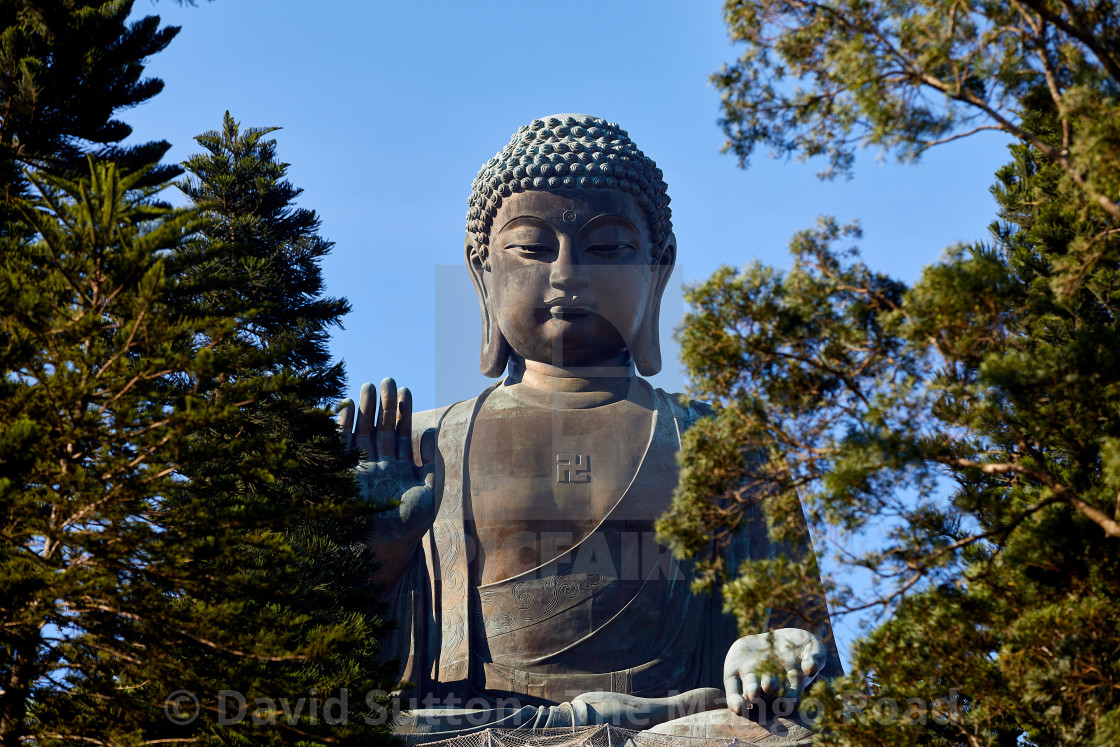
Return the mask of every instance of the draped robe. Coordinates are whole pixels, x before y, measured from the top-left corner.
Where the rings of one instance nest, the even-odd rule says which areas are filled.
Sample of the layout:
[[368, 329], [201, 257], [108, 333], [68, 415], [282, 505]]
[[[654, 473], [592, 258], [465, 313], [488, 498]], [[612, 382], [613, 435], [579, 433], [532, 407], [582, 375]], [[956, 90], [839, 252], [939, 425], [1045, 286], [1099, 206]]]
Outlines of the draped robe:
[[[484, 400], [500, 383], [475, 398], [415, 417], [414, 442], [428, 426], [437, 428], [435, 475], [436, 518], [389, 597], [399, 626], [385, 648], [403, 663], [402, 679], [412, 684], [404, 696], [409, 708], [468, 707], [488, 712], [478, 726], [554, 726], [578, 723], [587, 716], [567, 705], [578, 694], [603, 691], [653, 698], [669, 696], [700, 687], [722, 688], [723, 657], [738, 635], [734, 618], [724, 613], [715, 595], [691, 593], [692, 567], [655, 542], [653, 522], [668, 509], [678, 476], [676, 458], [682, 433], [710, 410], [706, 405], [650, 388], [654, 403], [644, 455], [628, 487], [591, 533], [562, 554], [533, 570], [488, 584], [472, 584], [471, 492], [468, 465], [472, 430]], [[765, 557], [774, 552], [761, 520], [746, 522], [725, 552], [730, 569], [749, 557]], [[829, 628], [819, 631], [829, 649], [828, 675], [837, 659]], [[433, 723], [428, 728], [439, 733], [449, 727]]]

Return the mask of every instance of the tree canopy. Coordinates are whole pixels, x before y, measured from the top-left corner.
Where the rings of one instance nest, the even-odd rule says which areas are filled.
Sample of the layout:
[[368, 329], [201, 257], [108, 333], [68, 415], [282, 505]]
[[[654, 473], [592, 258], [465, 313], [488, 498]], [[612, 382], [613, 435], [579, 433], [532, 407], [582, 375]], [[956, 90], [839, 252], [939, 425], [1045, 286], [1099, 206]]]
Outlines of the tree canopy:
[[191, 208], [172, 208], [159, 198], [178, 168], [158, 165], [167, 143], [121, 147], [130, 130], [116, 112], [154, 96], [162, 84], [143, 77], [143, 62], [174, 36], [153, 17], [127, 24], [133, 2], [31, 2], [6, 3], [0, 17], [0, 273], [0, 715], [0, 744], [274, 744], [371, 743], [391, 727], [382, 708], [394, 683], [377, 643], [386, 628], [372, 581], [373, 560], [359, 544], [371, 510], [356, 498], [352, 456], [343, 450], [329, 410], [345, 383], [341, 365], [330, 360], [326, 340], [349, 306], [325, 295], [319, 264], [332, 245], [319, 236], [316, 214], [292, 205], [300, 191], [287, 182], [266, 129], [241, 132], [228, 115], [223, 132], [201, 137], [208, 153], [189, 161]]
[[[178, 27], [161, 27], [157, 15], [129, 22], [134, 0], [18, 0], [0, 5], [0, 182], [10, 189], [25, 184], [19, 169], [27, 167], [49, 173], [75, 177], [88, 173], [86, 155], [115, 162], [131, 172], [157, 163], [170, 146], [165, 140], [129, 146], [120, 145], [133, 132], [129, 125], [116, 117], [121, 111], [149, 100], [164, 88], [161, 80], [144, 76], [144, 61], [166, 47], [179, 31]], [[151, 184], [160, 183], [178, 171], [174, 166], [153, 167], [144, 178]]]
[[32, 734], [44, 744], [87, 736], [128, 743], [160, 714], [161, 685], [177, 681], [179, 664], [169, 653], [209, 638], [205, 627], [180, 613], [179, 598], [207, 591], [192, 571], [200, 545], [232, 538], [236, 530], [217, 531], [202, 514], [183, 512], [166, 521], [164, 500], [181, 489], [178, 476], [185, 465], [204, 456], [192, 447], [191, 434], [222, 414], [220, 408], [200, 407], [199, 392], [222, 361], [199, 338], [201, 331], [214, 336], [231, 327], [228, 318], [203, 312], [196, 303], [198, 288], [175, 250], [192, 236], [200, 219], [194, 211], [175, 211], [151, 202], [153, 190], [136, 187], [143, 174], [123, 176], [113, 164], [98, 164], [84, 180], [31, 175], [40, 198], [19, 208], [38, 240], [7, 248], [0, 260], [0, 321], [3, 424], [0, 431], [0, 490], [6, 539], [0, 559], [2, 609], [0, 731], [4, 744], [16, 745]]
[[[880, 625], [855, 645], [850, 675], [817, 692], [826, 704], [824, 744], [1114, 744], [1120, 736], [1120, 671], [1115, 653], [1120, 617], [1115, 608], [1120, 540], [1120, 255], [1113, 181], [1120, 168], [1114, 137], [1120, 19], [1107, 3], [874, 3], [728, 2], [732, 34], [749, 42], [739, 63], [719, 74], [731, 147], [745, 160], [757, 144], [807, 156], [825, 155], [833, 169], [849, 169], [858, 146], [879, 144], [906, 157], [983, 125], [1004, 129], [1017, 139], [992, 188], [1000, 208], [989, 241], [951, 248], [911, 286], [870, 269], [857, 257], [858, 228], [827, 219], [792, 240], [793, 268], [725, 268], [691, 289], [681, 340], [694, 396], [714, 402], [716, 415], [684, 434], [681, 481], [673, 509], [659, 526], [682, 553], [706, 557], [707, 581], [726, 578], [725, 601], [750, 633], [773, 604], [794, 609], [804, 595], [827, 594], [836, 612], [876, 609]], [[822, 555], [872, 577], [871, 589], [851, 588], [836, 576], [814, 585], [811, 559], [778, 556], [724, 569], [718, 551], [720, 540], [758, 507], [778, 534], [800, 531], [800, 498]], [[894, 706], [894, 716], [852, 706], [852, 693]], [[763, 469], [751, 468], [754, 447], [769, 456]]]
[[[276, 719], [276, 728], [267, 731], [247, 717], [235, 725], [252, 744], [296, 742], [315, 734], [340, 743], [368, 744], [390, 727], [382, 711], [395, 684], [395, 670], [382, 663], [379, 642], [389, 630], [373, 579], [374, 559], [360, 542], [369, 531], [374, 507], [360, 500], [354, 474], [356, 456], [343, 448], [330, 410], [342, 396], [345, 380], [341, 363], [333, 362], [326, 345], [330, 331], [350, 309], [347, 301], [325, 296], [320, 262], [333, 245], [318, 235], [319, 220], [314, 211], [293, 205], [301, 191], [285, 179], [287, 165], [276, 159], [276, 141], [266, 136], [278, 128], [242, 128], [227, 111], [220, 131], [209, 131], [196, 138], [205, 151], [185, 161], [186, 178], [180, 186], [191, 201], [214, 220], [201, 230], [202, 245], [217, 249], [196, 271], [215, 285], [203, 298], [215, 311], [241, 306], [250, 311], [235, 334], [215, 343], [231, 355], [213, 399], [255, 401], [197, 436], [220, 456], [226, 443], [237, 443], [238, 464], [218, 457], [189, 471], [192, 498], [204, 493], [212, 503], [245, 511], [248, 503], [261, 506], [273, 545], [240, 548], [241, 562], [231, 566], [223, 556], [206, 564], [217, 580], [238, 574], [244, 585], [239, 594], [245, 620], [231, 626], [252, 640], [274, 638], [289, 655], [274, 661], [250, 657], [221, 663], [210, 696], [217, 712], [227, 705], [226, 720], [237, 716], [240, 702], [222, 701], [216, 691], [238, 681], [248, 703], [267, 696], [279, 702], [351, 693], [343, 723], [329, 723], [311, 707], [296, 719]], [[257, 463], [267, 470], [267, 480], [247, 479], [239, 464]], [[211, 733], [227, 740], [231, 725], [218, 722]], [[370, 692], [382, 693], [367, 703]]]
[[[1114, 218], [1120, 218], [1120, 179], [1113, 165], [1120, 159], [1120, 121], [1117, 117], [1117, 86], [1120, 82], [1120, 9], [1113, 0], [1031, 0], [968, 2], [945, 0], [898, 2], [894, 0], [728, 0], [724, 12], [732, 39], [745, 44], [743, 55], [713, 78], [722, 95], [723, 121], [729, 147], [745, 165], [757, 146], [769, 146], [778, 154], [826, 158], [828, 175], [850, 170], [856, 149], [874, 145], [913, 159], [931, 146], [984, 130], [1001, 130], [1036, 148], [1042, 156], [1060, 166], [1071, 180]], [[1041, 90], [1050, 98], [1058, 121], [1058, 137], [1047, 137], [1024, 120], [1022, 102], [1032, 92]]]

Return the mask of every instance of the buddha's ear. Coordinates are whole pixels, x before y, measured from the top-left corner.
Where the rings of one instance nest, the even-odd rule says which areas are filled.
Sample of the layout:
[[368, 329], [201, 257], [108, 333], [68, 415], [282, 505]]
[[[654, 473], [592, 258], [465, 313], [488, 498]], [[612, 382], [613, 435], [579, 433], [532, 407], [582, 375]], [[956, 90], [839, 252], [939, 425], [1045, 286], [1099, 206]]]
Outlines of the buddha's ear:
[[659, 252], [652, 261], [650, 269], [653, 276], [651, 280], [651, 290], [638, 334], [638, 339], [631, 345], [630, 354], [638, 372], [644, 376], [652, 376], [660, 372], [662, 365], [659, 334], [660, 309], [662, 298], [675, 265], [676, 247], [675, 236], [670, 232], [659, 248]]
[[465, 241], [465, 260], [477, 293], [481, 310], [483, 327], [480, 360], [480, 370], [486, 376], [493, 378], [503, 375], [507, 365], [510, 349], [500, 329], [492, 300], [493, 289], [489, 261], [483, 257], [472, 236], [468, 234]]

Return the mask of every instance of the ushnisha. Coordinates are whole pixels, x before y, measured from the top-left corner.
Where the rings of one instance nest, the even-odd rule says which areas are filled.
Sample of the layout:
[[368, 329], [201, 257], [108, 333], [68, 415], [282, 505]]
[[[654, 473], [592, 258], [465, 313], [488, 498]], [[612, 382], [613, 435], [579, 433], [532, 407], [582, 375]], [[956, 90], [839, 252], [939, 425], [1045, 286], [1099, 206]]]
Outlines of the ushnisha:
[[492, 223], [503, 199], [517, 193], [531, 190], [582, 189], [615, 189], [632, 194], [647, 216], [654, 246], [659, 246], [672, 230], [670, 200], [661, 169], [632, 142], [625, 130], [602, 119], [580, 114], [558, 114], [538, 119], [520, 127], [506, 146], [482, 167], [473, 183], [467, 216], [467, 232], [473, 233], [480, 249], [487, 252]]

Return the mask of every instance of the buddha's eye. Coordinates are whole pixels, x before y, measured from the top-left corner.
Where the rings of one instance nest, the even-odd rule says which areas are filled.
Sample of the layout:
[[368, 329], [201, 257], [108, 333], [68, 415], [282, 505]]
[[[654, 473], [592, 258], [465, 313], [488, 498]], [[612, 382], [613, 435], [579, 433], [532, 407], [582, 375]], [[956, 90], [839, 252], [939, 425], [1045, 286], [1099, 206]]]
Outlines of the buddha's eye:
[[505, 246], [507, 250], [512, 251], [524, 256], [533, 257], [545, 256], [554, 252], [552, 247], [542, 244], [512, 244]]
[[600, 257], [611, 259], [620, 259], [629, 255], [636, 248], [632, 245], [627, 243], [603, 243], [591, 245], [587, 248], [587, 252]]

